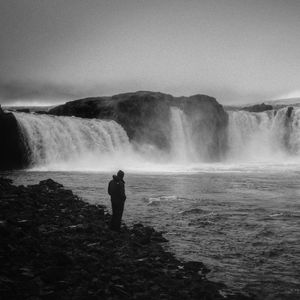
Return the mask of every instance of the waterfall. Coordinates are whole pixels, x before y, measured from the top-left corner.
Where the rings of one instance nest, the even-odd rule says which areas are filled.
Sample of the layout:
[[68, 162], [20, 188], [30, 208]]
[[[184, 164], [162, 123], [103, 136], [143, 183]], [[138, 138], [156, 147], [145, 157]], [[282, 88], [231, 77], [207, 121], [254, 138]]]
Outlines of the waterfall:
[[[26, 144], [31, 165], [34, 169], [51, 170], [105, 171], [123, 168], [127, 170], [142, 170], [165, 171], [169, 167], [178, 170], [199, 166], [212, 161], [207, 159], [207, 154], [214, 150], [212, 140], [219, 138], [216, 130], [210, 130], [209, 125], [196, 119], [190, 119], [184, 111], [177, 107], [170, 107], [170, 149], [158, 149], [154, 145], [131, 143], [124, 129], [114, 121], [95, 119], [88, 119], [27, 113], [14, 113], [19, 125]], [[251, 162], [270, 163], [300, 162], [300, 108], [294, 107], [257, 113], [242, 111], [230, 111], [227, 132], [228, 147], [223, 163], [247, 163]]]
[[171, 153], [173, 160], [177, 162], [182, 163], [192, 162], [196, 160], [196, 151], [194, 143], [192, 137], [192, 124], [188, 120], [184, 112], [180, 109], [176, 107], [171, 107], [171, 126], [172, 130], [171, 135]]
[[231, 160], [246, 161], [275, 161], [289, 157], [297, 157], [300, 153], [300, 108], [283, 108], [277, 111], [269, 111], [257, 113], [242, 111], [229, 112], [228, 141], [229, 151], [228, 156]]
[[73, 117], [68, 117], [32, 114], [24, 113], [15, 113], [23, 135], [27, 142], [29, 149], [30, 160], [33, 166], [44, 166], [55, 165], [56, 167], [60, 164], [68, 164], [80, 166], [80, 163], [84, 164], [88, 161], [92, 164], [99, 163], [103, 164], [107, 159], [111, 160], [131, 150], [128, 136], [122, 127], [114, 121], [107, 121], [96, 119], [84, 119]]

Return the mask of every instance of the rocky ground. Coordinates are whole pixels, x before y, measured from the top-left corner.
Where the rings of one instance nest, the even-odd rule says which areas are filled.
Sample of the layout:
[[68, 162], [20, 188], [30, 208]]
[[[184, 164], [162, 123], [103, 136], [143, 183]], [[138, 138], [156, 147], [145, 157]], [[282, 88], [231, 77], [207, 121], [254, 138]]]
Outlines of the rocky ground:
[[9, 179], [0, 178], [0, 299], [56, 299], [110, 299], [114, 300], [121, 299], [179, 299], [253, 299], [252, 297], [230, 293], [223, 284], [208, 281], [204, 275], [209, 271], [201, 262], [182, 262], [163, 249], [162, 244], [165, 240], [160, 233], [149, 227], [137, 224], [130, 229], [124, 225], [121, 233], [112, 232], [108, 227], [110, 217], [103, 206], [93, 206], [81, 200], [70, 191], [63, 188], [63, 186], [49, 179], [28, 187], [14, 186]]

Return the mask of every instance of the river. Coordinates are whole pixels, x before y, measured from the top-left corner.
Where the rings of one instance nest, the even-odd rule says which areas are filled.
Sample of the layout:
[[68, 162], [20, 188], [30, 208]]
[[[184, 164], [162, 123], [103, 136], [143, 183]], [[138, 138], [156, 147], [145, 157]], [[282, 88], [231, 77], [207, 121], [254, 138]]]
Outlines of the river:
[[[127, 199], [123, 219], [128, 224], [140, 222], [164, 231], [169, 243], [167, 247], [181, 259], [203, 261], [211, 271], [208, 275], [210, 279], [223, 282], [233, 289], [249, 291], [258, 295], [260, 299], [299, 299], [300, 293], [300, 192], [299, 184], [300, 176], [300, 166], [267, 165], [258, 167], [245, 166], [241, 167], [210, 165], [208, 167], [188, 172], [161, 172], [157, 173], [145, 172], [132, 172], [125, 175]], [[1, 174], [13, 179], [16, 184], [34, 184], [46, 178], [51, 178], [59, 182], [90, 203], [110, 205], [106, 190], [112, 174], [107, 172], [41, 171], [10, 171]]]

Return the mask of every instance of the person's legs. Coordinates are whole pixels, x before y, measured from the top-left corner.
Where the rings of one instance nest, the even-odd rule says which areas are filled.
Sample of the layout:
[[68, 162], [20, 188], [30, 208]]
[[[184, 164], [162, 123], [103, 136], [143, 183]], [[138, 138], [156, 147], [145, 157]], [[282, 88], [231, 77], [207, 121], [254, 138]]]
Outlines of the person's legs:
[[118, 209], [118, 230], [120, 231], [122, 217], [124, 208], [124, 203], [122, 200], [119, 204]]
[[112, 201], [112, 213], [111, 224], [110, 228], [115, 231], [120, 231], [121, 221], [124, 208], [124, 203], [122, 202], [116, 201]]
[[112, 205], [112, 213], [110, 227], [111, 230], [117, 230], [116, 225], [116, 219], [117, 211], [117, 207], [116, 203], [112, 201], [111, 203]]

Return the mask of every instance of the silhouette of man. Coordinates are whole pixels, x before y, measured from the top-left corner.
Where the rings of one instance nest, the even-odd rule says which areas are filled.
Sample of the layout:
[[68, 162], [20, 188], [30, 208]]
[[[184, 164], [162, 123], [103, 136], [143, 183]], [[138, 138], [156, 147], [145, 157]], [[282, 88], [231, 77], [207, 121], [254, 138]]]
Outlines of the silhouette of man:
[[112, 215], [110, 227], [112, 231], [113, 230], [119, 232], [120, 230], [122, 216], [124, 208], [124, 204], [126, 199], [125, 190], [125, 183], [123, 179], [124, 177], [124, 172], [120, 169], [117, 174], [118, 175], [113, 175], [113, 179], [109, 182], [108, 189], [108, 193], [111, 197], [112, 211]]

